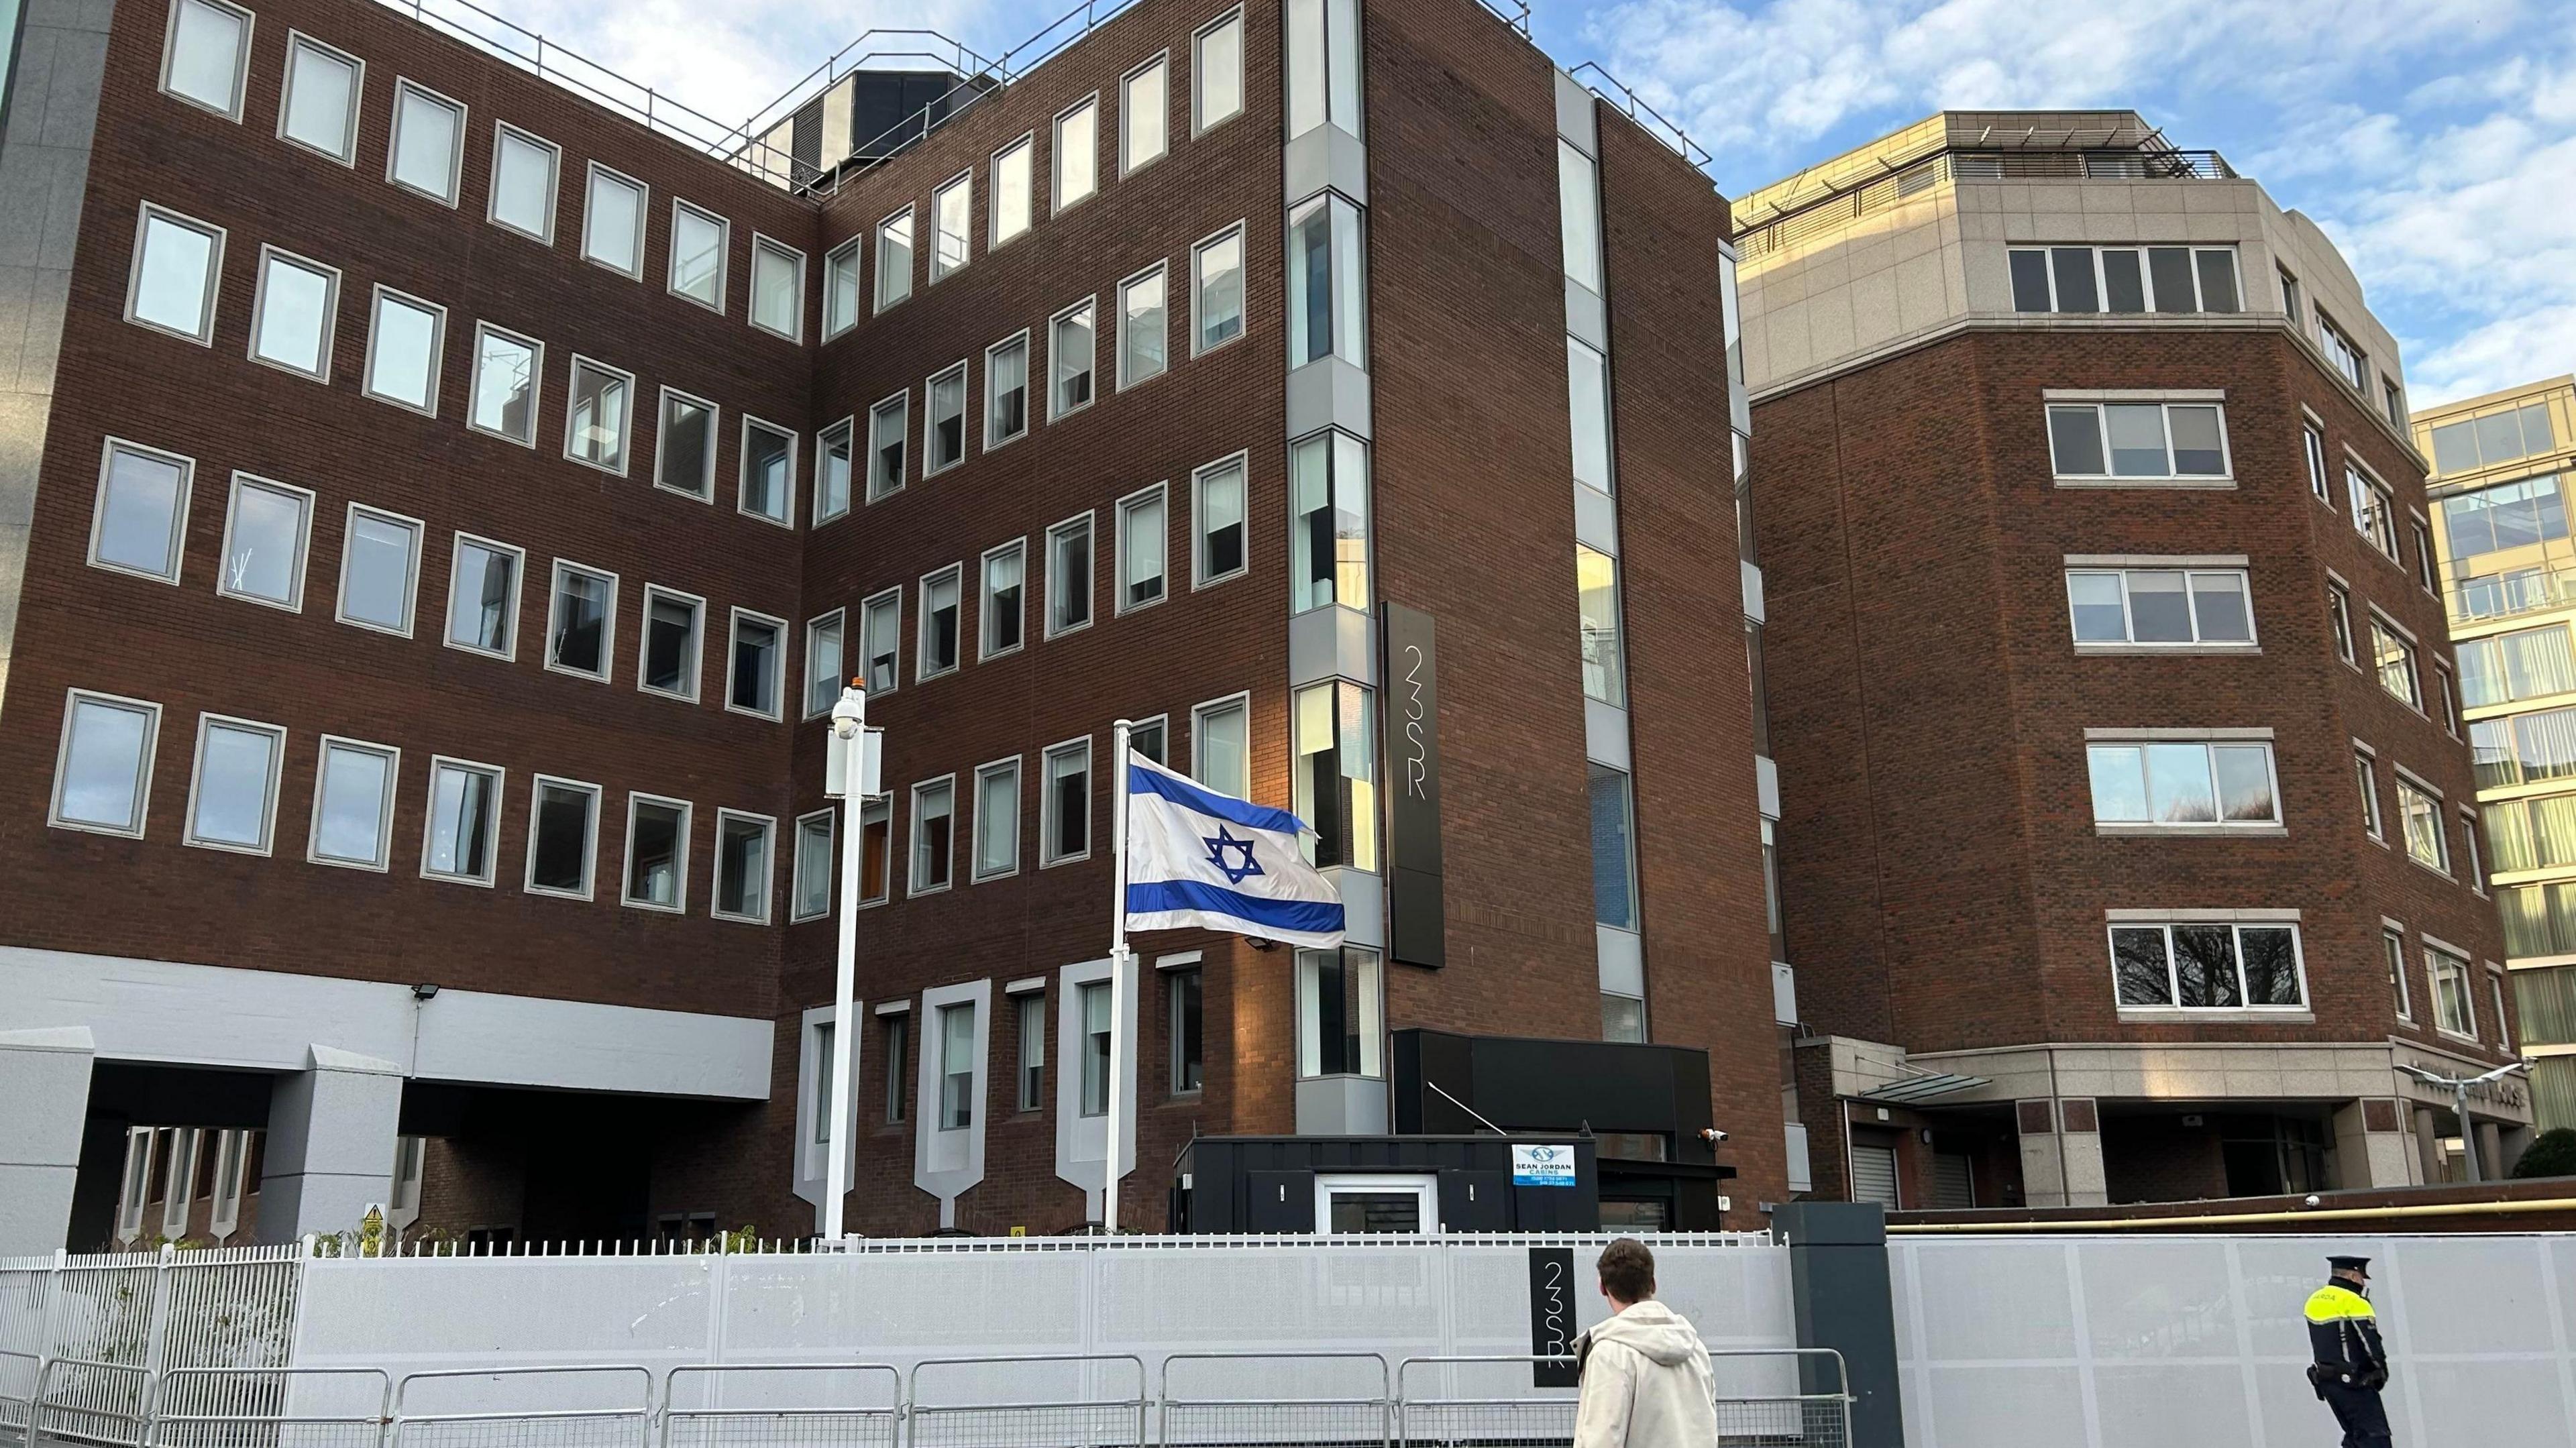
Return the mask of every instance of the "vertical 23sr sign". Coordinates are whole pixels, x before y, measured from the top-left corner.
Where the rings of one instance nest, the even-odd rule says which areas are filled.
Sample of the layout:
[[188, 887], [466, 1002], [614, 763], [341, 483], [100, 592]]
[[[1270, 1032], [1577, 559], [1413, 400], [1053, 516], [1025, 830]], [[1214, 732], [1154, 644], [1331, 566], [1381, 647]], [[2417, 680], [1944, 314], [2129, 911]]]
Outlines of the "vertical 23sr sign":
[[1421, 611], [1390, 602], [1382, 605], [1384, 730], [1389, 780], [1388, 947], [1397, 962], [1435, 968], [1445, 963], [1445, 917], [1440, 819], [1437, 656], [1433, 618]]

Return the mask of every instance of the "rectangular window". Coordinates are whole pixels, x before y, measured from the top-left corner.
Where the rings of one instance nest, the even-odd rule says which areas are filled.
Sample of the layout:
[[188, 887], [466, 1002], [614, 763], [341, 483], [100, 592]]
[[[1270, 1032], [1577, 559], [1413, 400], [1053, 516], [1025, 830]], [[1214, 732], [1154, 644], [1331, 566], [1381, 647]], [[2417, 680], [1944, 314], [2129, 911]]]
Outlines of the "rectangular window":
[[644, 594], [642, 647], [639, 656], [639, 690], [696, 702], [705, 602], [697, 597], [648, 584]]
[[2417, 582], [2426, 592], [2438, 595], [2439, 588], [2435, 578], [2435, 566], [2432, 540], [2426, 524], [2419, 519], [2409, 522], [2415, 550]]
[[1167, 535], [1165, 488], [1160, 483], [1121, 500], [1118, 507], [1119, 614], [1161, 601], [1165, 594]]
[[1046, 998], [1042, 993], [1032, 992], [1015, 997], [1017, 1059], [1015, 1068], [1017, 1109], [1023, 1113], [1041, 1109], [1046, 1030], [1045, 1019]]
[[2498, 1050], [2510, 1055], [2513, 1050], [2507, 1019], [2505, 1000], [2505, 977], [2490, 961], [2489, 968], [2489, 982], [2491, 989], [2491, 1004], [2494, 1014]]
[[2221, 407], [2214, 403], [2120, 403], [2078, 404], [2049, 403], [2046, 410], [2055, 476], [2062, 479], [2172, 480], [2221, 479], [2231, 476]]
[[1050, 420], [1058, 419], [1089, 406], [1093, 398], [1093, 377], [1095, 365], [1096, 309], [1094, 300], [1087, 299], [1055, 315], [1050, 324], [1049, 361], [1051, 383]]
[[1033, 221], [1033, 137], [1026, 135], [992, 156], [989, 180], [988, 211], [989, 239], [987, 248], [999, 247], [1029, 230]]
[[1361, 136], [1359, 0], [1291, 0], [1284, 19], [1287, 135], [1291, 139], [1328, 123], [1356, 138]]
[[727, 709], [772, 719], [780, 718], [783, 692], [783, 657], [787, 626], [785, 621], [737, 608], [731, 614]]
[[2383, 956], [2394, 998], [2397, 1019], [2412, 1022], [2412, 1015], [2404, 934], [2400, 929], [2391, 927], [2383, 929]]
[[1633, 931], [1639, 928], [1638, 920], [1630, 780], [1626, 773], [1594, 762], [1589, 767], [1590, 821], [1592, 841], [1596, 923]]
[[399, 750], [325, 735], [321, 742], [307, 857], [311, 862], [382, 871], [389, 865], [392, 809]]
[[907, 1091], [909, 1087], [909, 1015], [897, 1012], [880, 1016], [881, 1052], [885, 1062], [884, 1095], [884, 1120], [890, 1124], [900, 1124], [907, 1120]]
[[968, 265], [971, 260], [970, 236], [972, 191], [972, 169], [960, 173], [935, 189], [932, 196], [933, 245], [930, 257], [929, 281], [933, 284]]
[[839, 698], [845, 679], [844, 648], [845, 613], [840, 609], [810, 620], [806, 626], [804, 660], [804, 717], [815, 718], [827, 713]]
[[359, 102], [363, 91], [363, 60], [298, 32], [290, 32], [278, 133], [279, 139], [308, 148], [345, 166], [354, 163]]
[[1366, 368], [1366, 288], [1362, 214], [1356, 205], [1335, 193], [1326, 192], [1294, 207], [1289, 214], [1286, 272], [1290, 368], [1294, 368], [1336, 355], [1355, 367]]
[[1339, 680], [1300, 689], [1295, 696], [1294, 812], [1313, 832], [1301, 838], [1312, 863], [1322, 867], [1346, 866], [1371, 872], [1378, 868], [1378, 805], [1375, 792], [1374, 765], [1376, 739], [1372, 692], [1361, 685]]
[[486, 220], [551, 247], [553, 241], [561, 151], [554, 143], [496, 120]]
[[806, 253], [755, 233], [751, 262], [751, 294], [748, 320], [753, 327], [792, 341], [801, 341], [803, 312], [802, 289], [806, 266]]
[[1250, 770], [1248, 732], [1248, 698], [1240, 696], [1198, 705], [1192, 715], [1193, 778], [1199, 783], [1222, 794], [1248, 799], [1250, 791]]
[[387, 176], [388, 182], [452, 207], [457, 200], [466, 106], [405, 78], [397, 78]]
[[250, 355], [254, 359], [326, 383], [330, 377], [340, 275], [337, 270], [264, 245], [255, 297]]
[[1203, 354], [1240, 336], [1244, 330], [1243, 226], [1239, 223], [1193, 246], [1193, 356]]
[[[469, 402], [468, 427], [527, 446], [535, 445], [539, 380], [542, 371], [543, 343], [484, 323], [477, 323]], [[576, 375], [583, 364], [576, 358]], [[622, 459], [622, 439], [618, 449]]]
[[2301, 1009], [2306, 1005], [2297, 926], [2288, 924], [2171, 923], [2110, 926], [2109, 934], [2118, 1006], [2199, 1009]]
[[917, 641], [918, 677], [923, 681], [955, 671], [961, 663], [961, 569], [956, 564], [920, 579], [919, 637]]
[[1054, 123], [1052, 212], [1058, 214], [1094, 194], [1098, 179], [1098, 98], [1094, 94], [1057, 115]]
[[712, 501], [719, 408], [712, 402], [667, 388], [662, 390], [656, 478], [657, 486], [703, 501]]
[[185, 839], [186, 844], [263, 855], [270, 854], [273, 839], [280, 762], [287, 732], [282, 727], [204, 713], [200, 723]]
[[1165, 972], [1168, 1007], [1167, 1034], [1170, 1052], [1169, 1089], [1174, 1096], [1201, 1093], [1205, 1075], [1201, 968], [1192, 967]]
[[55, 827], [141, 837], [144, 833], [160, 706], [142, 701], [74, 690], [68, 692], [49, 821]]
[[980, 881], [1017, 874], [1019, 869], [1020, 761], [1015, 758], [979, 767], [975, 777], [975, 799], [973, 880]]
[[1201, 28], [1194, 37], [1193, 82], [1193, 134], [1201, 133], [1241, 113], [1243, 106], [1243, 13], [1240, 8]]
[[140, 210], [125, 316], [128, 320], [204, 344], [211, 343], [225, 231], [146, 202]]
[[2409, 427], [2409, 417], [2402, 390], [2395, 382], [2382, 378], [2384, 410], [2392, 425], [2403, 431]]
[[923, 474], [926, 478], [959, 464], [964, 459], [964, 424], [967, 390], [966, 364], [962, 360], [926, 382], [925, 456]]
[[2407, 855], [2416, 862], [2444, 874], [2449, 874], [2448, 845], [2440, 798], [2401, 774], [2396, 783]]
[[1110, 1087], [1111, 1030], [1111, 983], [1097, 980], [1076, 986], [1076, 998], [1083, 1053], [1079, 1114], [1084, 1117], [1105, 1116], [1108, 1106]]
[[1349, 434], [1332, 429], [1301, 439], [1291, 446], [1292, 529], [1291, 533], [1292, 613], [1336, 605], [1367, 610], [1371, 599], [1368, 511], [1368, 445]]
[[666, 288], [672, 293], [722, 313], [725, 309], [730, 227], [728, 219], [674, 197]]
[[718, 811], [714, 892], [711, 914], [717, 918], [765, 925], [769, 919], [773, 871], [774, 819], [722, 809]]
[[791, 891], [791, 920], [799, 922], [823, 918], [831, 913], [836, 867], [836, 811], [827, 809], [799, 817], [796, 828], [796, 844]]
[[2486, 894], [2487, 881], [2480, 854], [2477, 817], [2473, 811], [2463, 810], [2460, 821], [2462, 842], [2466, 856], [2465, 880], [2476, 893]]
[[554, 565], [549, 614], [547, 668], [602, 682], [609, 678], [618, 576], [560, 559]]
[[411, 636], [423, 524], [415, 520], [352, 503], [349, 509], [339, 584], [338, 621], [405, 637]]
[[2198, 827], [2225, 826], [2276, 826], [2281, 823], [2271, 744], [2260, 742], [2196, 742], [2090, 742], [2087, 749], [2094, 818], [2098, 824]]
[[2346, 481], [2353, 527], [2385, 556], [2397, 561], [2400, 555], [2394, 516], [2394, 501], [2387, 489], [2355, 467], [2347, 466]]
[[2421, 710], [2420, 683], [2413, 644], [2374, 612], [2371, 622], [2375, 672], [2384, 689], [2391, 695]]
[[446, 642], [451, 646], [508, 660], [515, 658], [519, 589], [524, 553], [521, 549], [460, 533], [455, 536], [449, 597]]
[[2372, 839], [2385, 841], [2375, 761], [2369, 754], [2357, 751], [2355, 755], [2356, 780], [2365, 832]]
[[1168, 765], [1166, 716], [1157, 715], [1149, 719], [1137, 721], [1130, 729], [1129, 750], [1156, 763]]
[[964, 1130], [972, 1127], [974, 1115], [974, 1085], [976, 1065], [974, 1047], [975, 1006], [962, 1003], [943, 1006], [938, 1011], [940, 1032], [941, 1130]]
[[1118, 348], [1118, 385], [1123, 391], [1160, 375], [1167, 369], [1168, 349], [1167, 310], [1167, 266], [1159, 264], [1122, 282], [1119, 289]]
[[1574, 480], [1606, 493], [1615, 487], [1611, 451], [1607, 360], [1600, 352], [1572, 336], [1567, 337], [1571, 466]]
[[2555, 450], [2557, 445], [2547, 403], [2533, 402], [2430, 429], [2437, 473], [2447, 474], [2476, 470]]
[[364, 391], [372, 397], [432, 416], [437, 416], [437, 384], [441, 361], [445, 309], [380, 286], [374, 292]]
[[944, 777], [913, 787], [910, 873], [908, 879], [908, 894], [914, 896], [947, 889], [951, 882], [953, 847], [954, 777]]
[[179, 580], [193, 479], [194, 459], [110, 438], [105, 445], [94, 511], [89, 560], [93, 565], [175, 583]]
[[2332, 637], [2338, 656], [2349, 665], [2357, 663], [2355, 636], [2351, 620], [2348, 592], [2339, 584], [2328, 583], [2327, 590], [2328, 620]]
[[1129, 175], [1161, 158], [1167, 152], [1169, 104], [1168, 53], [1158, 56], [1125, 75], [1122, 84], [1121, 145], [1121, 175]]
[[2301, 286], [2296, 276], [2284, 268], [2279, 268], [2278, 274], [2284, 314], [2289, 320], [2294, 330], [2303, 330], [2305, 313]]
[[1647, 1040], [1643, 999], [1605, 991], [1599, 994], [1602, 1024], [1601, 1039], [1608, 1042], [1642, 1043]]
[[1578, 543], [1576, 550], [1578, 582], [1578, 610], [1584, 691], [1588, 697], [1613, 707], [1626, 707], [1618, 571], [1615, 558]]
[[2316, 424], [2309, 424], [2302, 427], [2303, 450], [2308, 478], [2313, 496], [2332, 505], [2332, 490], [2323, 432]]
[[823, 280], [823, 337], [827, 342], [855, 326], [861, 299], [861, 238], [854, 237], [827, 254]]
[[637, 908], [684, 913], [686, 908], [687, 851], [692, 807], [688, 802], [630, 793], [622, 903]]
[[643, 182], [593, 161], [589, 166], [586, 193], [583, 257], [629, 277], [642, 280], [642, 255], [648, 188]]
[[1088, 858], [1090, 851], [1090, 741], [1089, 737], [1049, 747], [1043, 754], [1041, 808], [1041, 865], [1050, 866]]
[[861, 644], [865, 691], [873, 696], [893, 692], [899, 685], [899, 658], [901, 589], [889, 589], [864, 601], [861, 606]]
[[433, 757], [426, 814], [422, 872], [425, 877], [491, 886], [504, 773], [496, 767]]
[[2101, 247], [2014, 247], [2007, 253], [2017, 311], [2134, 314], [2234, 313], [2242, 310], [2235, 249], [2228, 247], [2149, 246]]
[[[2484, 829], [2498, 871], [2551, 869], [2576, 864], [2576, 796], [2564, 793], [2494, 802], [2485, 806]], [[2555, 951], [2516, 951], [2516, 955], [2562, 953]]]
[[881, 794], [865, 801], [860, 808], [860, 906], [882, 905], [889, 898], [891, 869], [891, 794]]
[[1376, 951], [1347, 946], [1339, 950], [1299, 950], [1296, 961], [1298, 1075], [1302, 1078], [1345, 1075], [1375, 1078], [1383, 1077], [1381, 958]]
[[988, 659], [1017, 651], [1024, 643], [1024, 589], [1026, 562], [1025, 540], [1015, 540], [983, 554], [979, 616], [980, 632], [979, 659]]
[[524, 888], [530, 893], [588, 900], [593, 896], [598, 822], [601, 793], [598, 785], [540, 775], [533, 780]]
[[1025, 434], [1029, 424], [1028, 371], [1029, 338], [1025, 331], [988, 349], [985, 355], [986, 410], [983, 445], [987, 452]]
[[1193, 478], [1193, 567], [1194, 587], [1213, 585], [1241, 575], [1248, 571], [1246, 504], [1246, 457], [1239, 455], [1198, 469]]
[[2132, 569], [2069, 569], [2066, 576], [2075, 643], [2082, 645], [2250, 646], [2255, 642], [2249, 607], [2247, 574], [2241, 569]]
[[874, 503], [904, 488], [907, 471], [909, 390], [874, 404], [870, 416], [870, 435], [871, 443], [867, 500]]
[[2476, 1036], [2469, 963], [2466, 959], [2428, 944], [2425, 952], [2435, 1008], [2435, 1025], [2444, 1033], [2473, 1040]]
[[743, 418], [738, 481], [738, 513], [792, 528], [795, 478], [796, 434], [747, 415]]
[[222, 595], [293, 611], [301, 611], [313, 494], [308, 490], [237, 473], [233, 475], [217, 587]]
[[566, 425], [565, 457], [624, 477], [631, 422], [632, 375], [576, 356], [572, 359]]
[[817, 526], [845, 515], [851, 508], [855, 419], [845, 419], [817, 433], [814, 463], [813, 521]]
[[2356, 391], [2366, 395], [2369, 373], [2368, 358], [2323, 311], [2319, 309], [2317, 316], [2319, 341], [2331, 368]]
[[2569, 630], [2564, 623], [2459, 641], [2456, 647], [2466, 705], [2476, 708], [2576, 690], [2576, 652], [2571, 652]]
[[879, 222], [876, 232], [874, 279], [874, 312], [881, 313], [907, 299], [911, 293], [913, 269], [913, 209], [908, 206]]
[[1085, 627], [1092, 621], [1094, 560], [1092, 515], [1087, 513], [1052, 526], [1047, 533], [1047, 637], [1054, 637]]
[[2455, 738], [2460, 737], [2459, 705], [2450, 670], [2436, 662], [2433, 670], [2436, 680], [2440, 717], [2448, 733]]
[[254, 20], [251, 13], [220, 0], [172, 0], [159, 87], [166, 93], [236, 121], [241, 119], [243, 91]]
[[1603, 289], [1597, 170], [1592, 158], [1561, 137], [1558, 144], [1560, 214], [1563, 263], [1567, 279], [1598, 295]]

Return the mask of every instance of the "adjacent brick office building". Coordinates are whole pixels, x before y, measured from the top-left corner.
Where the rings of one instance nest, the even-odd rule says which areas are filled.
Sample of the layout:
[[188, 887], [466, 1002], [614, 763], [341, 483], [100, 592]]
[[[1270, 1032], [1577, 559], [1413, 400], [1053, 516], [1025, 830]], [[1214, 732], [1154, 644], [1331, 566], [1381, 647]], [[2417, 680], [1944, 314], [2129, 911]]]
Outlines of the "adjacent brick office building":
[[[2509, 1057], [2502, 940], [2479, 866], [2472, 779], [2395, 347], [2327, 239], [2211, 154], [2175, 151], [2132, 113], [1944, 113], [1739, 202], [1759, 545], [1769, 579], [1766, 663], [1785, 814], [1779, 839], [1788, 946], [1800, 962], [1797, 1097], [1820, 1191], [1926, 1206], [2154, 1200], [2425, 1180], [2452, 1171], [2450, 1102], [2394, 1068], [2479, 1072]], [[2513, 1081], [2471, 1104], [2489, 1170], [2529, 1133], [2525, 1088]]]
[[[1728, 208], [1697, 172], [1473, 2], [1143, 0], [876, 166], [879, 76], [837, 76], [758, 144], [720, 160], [390, 10], [354, 0], [126, 0], [31, 9], [7, 101], [0, 268], [11, 302], [0, 647], [0, 1082], [0, 1239], [12, 1245], [340, 1229], [370, 1200], [424, 1225], [492, 1235], [613, 1236], [741, 1224], [805, 1232], [819, 1200], [832, 944], [819, 711], [844, 673], [868, 680], [891, 794], [866, 820], [854, 1224], [871, 1232], [1073, 1227], [1102, 1178], [1109, 720], [1152, 720], [1164, 759], [1315, 821], [1355, 917], [1339, 958], [1181, 935], [1144, 940], [1127, 1227], [1159, 1226], [1166, 1165], [1193, 1134], [1386, 1131], [1391, 1028], [1645, 1040], [1705, 1048], [1740, 1224], [1786, 1193], [1758, 825], [1776, 810], [1746, 671], [1726, 666], [1759, 583], [1737, 538], [1744, 398], [1728, 381]], [[1713, 1173], [1698, 1133], [1593, 1121], [1639, 1156]], [[1384, 678], [1391, 630], [1432, 656]]]

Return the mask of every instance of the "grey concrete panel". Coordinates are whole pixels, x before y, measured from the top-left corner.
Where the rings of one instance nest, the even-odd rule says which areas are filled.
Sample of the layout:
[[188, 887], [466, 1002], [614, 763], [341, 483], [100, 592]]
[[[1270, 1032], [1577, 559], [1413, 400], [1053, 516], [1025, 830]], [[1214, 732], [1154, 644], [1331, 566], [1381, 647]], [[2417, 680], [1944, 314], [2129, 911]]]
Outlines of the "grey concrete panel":
[[385, 1203], [390, 1195], [403, 1081], [394, 1063], [315, 1046], [311, 1068], [280, 1080], [274, 1088], [266, 1144], [258, 1234], [262, 1243], [288, 1242], [308, 1233], [356, 1230], [369, 1206]]
[[49, 1251], [61, 1246], [67, 1231], [78, 1168], [94, 1054], [88, 1031], [73, 1028], [0, 1034], [0, 1257]]
[[36, 268], [30, 278], [30, 304], [24, 332], [20, 335], [20, 386], [15, 390], [27, 394], [50, 394], [59, 359], [62, 337], [68, 312], [72, 273], [66, 269]]
[[1355, 609], [1335, 607], [1311, 610], [1290, 618], [1291, 687], [1298, 687], [1340, 677], [1364, 684], [1375, 683], [1378, 651], [1374, 618]]
[[1328, 426], [1339, 427], [1365, 440], [1372, 435], [1371, 393], [1368, 374], [1336, 355], [1298, 367], [1288, 373], [1286, 393], [1287, 438], [1294, 439]]
[[23, 142], [33, 143], [41, 136], [43, 119], [53, 90], [53, 58], [56, 42], [64, 32], [30, 23], [20, 32], [14, 74], [6, 79], [9, 96], [10, 133]]
[[54, 41], [50, 92], [41, 111], [41, 124], [36, 140], [43, 145], [85, 150], [91, 143], [100, 101], [108, 38], [104, 33], [65, 30], [48, 32]]
[[116, 0], [29, 0], [26, 10], [27, 24], [31, 29], [38, 26], [105, 35], [111, 29]]
[[1301, 1135], [1378, 1135], [1388, 1133], [1391, 1095], [1386, 1081], [1352, 1076], [1331, 1076], [1297, 1080], [1294, 1095], [1296, 1132]]
[[1568, 332], [1573, 336], [1606, 355], [1609, 349], [1606, 324], [1606, 307], [1601, 297], [1569, 277], [1564, 284]]
[[1315, 128], [1287, 143], [1284, 155], [1284, 201], [1293, 204], [1330, 188], [1364, 207], [1368, 203], [1366, 149], [1359, 140], [1330, 125]]
[[1589, 154], [1598, 156], [1595, 98], [1582, 84], [1560, 69], [1554, 76], [1554, 95], [1558, 134]]
[[[31, 145], [0, 146], [0, 266], [34, 267], [41, 257], [45, 220], [49, 205], [52, 156]], [[25, 78], [26, 64], [22, 56], [20, 77]]]
[[1618, 533], [1615, 501], [1609, 496], [1581, 482], [1571, 483], [1573, 490], [1577, 540], [1582, 543], [1614, 557], [1618, 554]]

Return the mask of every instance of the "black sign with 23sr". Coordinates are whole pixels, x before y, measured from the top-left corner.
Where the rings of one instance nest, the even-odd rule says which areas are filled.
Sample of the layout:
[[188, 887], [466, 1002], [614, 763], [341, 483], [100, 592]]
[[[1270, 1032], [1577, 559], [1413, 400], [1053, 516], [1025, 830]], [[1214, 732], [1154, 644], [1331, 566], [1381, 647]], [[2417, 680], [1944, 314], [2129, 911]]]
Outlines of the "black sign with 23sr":
[[1577, 1331], [1575, 1315], [1575, 1275], [1572, 1249], [1564, 1247], [1528, 1248], [1532, 1355], [1542, 1360], [1533, 1364], [1533, 1387], [1564, 1387], [1577, 1385], [1580, 1373], [1573, 1358]]
[[1390, 958], [1400, 963], [1436, 968], [1445, 965], [1445, 917], [1440, 810], [1437, 667], [1434, 621], [1429, 614], [1390, 601], [1380, 606], [1385, 655], [1382, 693], [1389, 810], [1388, 890], [1388, 942]]

